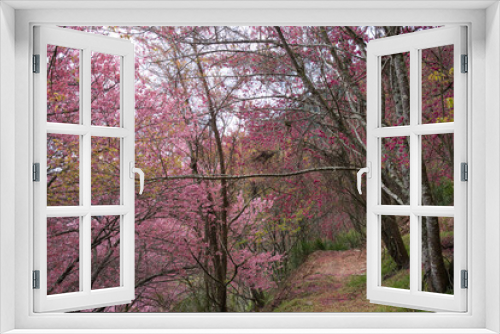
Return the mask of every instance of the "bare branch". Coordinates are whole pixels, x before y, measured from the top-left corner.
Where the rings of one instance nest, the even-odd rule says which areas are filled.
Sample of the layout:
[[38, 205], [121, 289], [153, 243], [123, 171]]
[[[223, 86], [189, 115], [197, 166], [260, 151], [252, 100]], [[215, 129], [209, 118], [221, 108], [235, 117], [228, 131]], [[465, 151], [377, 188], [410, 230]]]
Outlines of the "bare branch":
[[[167, 176], [159, 179], [167, 180], [193, 179], [206, 180], [239, 180], [253, 178], [267, 178], [271, 177], [274, 178], [294, 176], [310, 173], [316, 172], [337, 171], [355, 171], [359, 169], [355, 167], [339, 167], [331, 166], [329, 167], [320, 167], [308, 169], [301, 170], [288, 173], [276, 174], [257, 174], [235, 175], [203, 175], [197, 174], [179, 175]], [[158, 181], [155, 179], [148, 182]]]

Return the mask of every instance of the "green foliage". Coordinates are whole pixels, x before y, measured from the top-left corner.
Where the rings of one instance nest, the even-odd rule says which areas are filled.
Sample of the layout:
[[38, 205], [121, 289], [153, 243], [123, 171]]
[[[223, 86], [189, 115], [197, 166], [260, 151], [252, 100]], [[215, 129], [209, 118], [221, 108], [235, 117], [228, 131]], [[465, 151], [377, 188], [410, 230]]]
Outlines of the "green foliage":
[[199, 289], [200, 293], [192, 292], [190, 293], [177, 303], [173, 306], [171, 312], [209, 312], [210, 310], [206, 308], [208, 304], [206, 299], [207, 297], [203, 294], [203, 290]]
[[304, 262], [309, 255], [318, 250], [327, 251], [325, 250], [341, 251], [358, 248], [364, 243], [364, 238], [353, 229], [346, 232], [339, 233], [335, 238], [335, 241], [325, 240], [318, 238], [311, 240], [303, 240], [297, 242], [290, 252], [290, 259], [291, 269], [297, 268], [299, 266]]
[[439, 185], [435, 184], [431, 188], [432, 195], [437, 205], [442, 206], [446, 206], [453, 202], [454, 196], [454, 185], [453, 181], [448, 179], [444, 179]]
[[335, 241], [333, 245], [334, 250], [346, 250], [358, 248], [363, 245], [365, 241], [365, 237], [361, 235], [355, 230], [351, 229], [349, 231], [337, 234], [335, 237]]
[[277, 308], [273, 309], [273, 312], [311, 312], [313, 308], [314, 304], [310, 301], [308, 299], [300, 298], [297, 298], [283, 302]]
[[290, 253], [289, 261], [291, 269], [292, 270], [296, 268], [302, 264], [310, 254], [317, 250], [312, 247], [317, 245], [317, 243], [306, 240], [302, 241], [299, 241], [291, 248]]
[[[208, 298], [204, 291], [204, 290], [189, 283], [192, 289], [187, 293], [171, 308], [170, 312], [214, 312], [212, 305], [207, 298]], [[268, 291], [261, 291], [261, 306], [258, 306], [254, 301], [237, 294], [232, 293], [230, 289], [228, 292], [228, 310], [231, 312], [251, 312], [258, 311], [260, 307], [267, 304], [272, 300], [272, 294]], [[161, 305], [163, 301], [163, 296], [159, 295], [158, 294], [157, 299]], [[202, 283], [201, 281], [197, 283]]]

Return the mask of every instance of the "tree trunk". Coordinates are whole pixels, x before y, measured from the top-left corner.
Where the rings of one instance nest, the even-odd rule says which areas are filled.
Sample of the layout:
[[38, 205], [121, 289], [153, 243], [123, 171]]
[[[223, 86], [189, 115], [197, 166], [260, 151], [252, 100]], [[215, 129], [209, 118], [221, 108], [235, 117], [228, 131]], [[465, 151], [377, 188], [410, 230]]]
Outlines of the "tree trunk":
[[[403, 269], [409, 269], [409, 257], [407, 252], [402, 238], [401, 233], [394, 216], [385, 216], [382, 222], [381, 231], [382, 239], [391, 257], [395, 261], [398, 270]], [[384, 196], [389, 196], [384, 193], [383, 197]]]
[[[427, 238], [422, 240], [426, 253], [424, 258], [423, 255], [425, 273], [430, 291], [441, 293], [444, 293], [450, 285], [449, 276], [445, 266], [443, 257], [438, 218], [436, 217], [422, 217], [422, 236]], [[434, 205], [434, 201], [432, 195], [426, 169], [424, 162], [422, 165], [422, 197], [423, 205]]]
[[[222, 206], [210, 228], [210, 239], [214, 251], [211, 255], [213, 260], [216, 281], [215, 302], [217, 312], [227, 312], [227, 284], [228, 248], [228, 224], [227, 213], [229, 208], [228, 183], [226, 179], [221, 179], [221, 188], [220, 193], [222, 200]], [[197, 47], [193, 44], [193, 49], [196, 55], [196, 63], [207, 100], [210, 118], [209, 125], [213, 133], [216, 145], [220, 174], [225, 176], [226, 172], [226, 164], [221, 135], [217, 126], [217, 113], [203, 69], [202, 65], [197, 53]]]
[[400, 92], [400, 99], [397, 103], [401, 104], [401, 108], [396, 108], [401, 111], [398, 115], [398, 119], [402, 119], [402, 124], [409, 124], [410, 106], [410, 101], [408, 75], [407, 76], [408, 71], [403, 54], [399, 53], [392, 56], [393, 63], [398, 85]]

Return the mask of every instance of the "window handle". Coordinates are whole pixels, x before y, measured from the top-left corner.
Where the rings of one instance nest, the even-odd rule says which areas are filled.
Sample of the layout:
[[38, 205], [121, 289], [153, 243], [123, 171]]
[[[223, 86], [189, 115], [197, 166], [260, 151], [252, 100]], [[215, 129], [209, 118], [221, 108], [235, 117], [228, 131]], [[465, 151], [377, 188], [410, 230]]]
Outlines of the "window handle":
[[371, 178], [371, 162], [368, 162], [368, 166], [364, 168], [361, 168], [357, 173], [357, 187], [359, 194], [362, 194], [361, 185], [361, 179], [363, 174], [366, 173], [367, 173], [367, 178]]
[[140, 189], [139, 194], [142, 194], [144, 189], [144, 177], [145, 179], [144, 173], [140, 168], [136, 168], [134, 162], [130, 162], [129, 167], [129, 171], [130, 171], [129, 175], [131, 179], [135, 179], [135, 173], [139, 174], [140, 180]]

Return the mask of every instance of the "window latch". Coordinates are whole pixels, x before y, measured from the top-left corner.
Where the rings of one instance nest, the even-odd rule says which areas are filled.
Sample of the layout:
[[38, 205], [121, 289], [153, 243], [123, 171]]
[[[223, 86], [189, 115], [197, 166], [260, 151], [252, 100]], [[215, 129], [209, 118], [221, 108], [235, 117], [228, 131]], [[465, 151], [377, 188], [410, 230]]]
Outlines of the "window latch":
[[357, 187], [359, 194], [362, 194], [361, 185], [361, 179], [363, 174], [366, 173], [367, 173], [367, 178], [371, 178], [371, 162], [369, 162], [368, 161], [367, 166], [368, 167], [362, 168], [357, 172]]
[[145, 176], [143, 171], [139, 168], [136, 168], [134, 162], [130, 162], [129, 165], [129, 175], [131, 179], [134, 179], [135, 177], [135, 173], [139, 174], [140, 178], [140, 189], [139, 194], [142, 194], [144, 189], [144, 180]]

